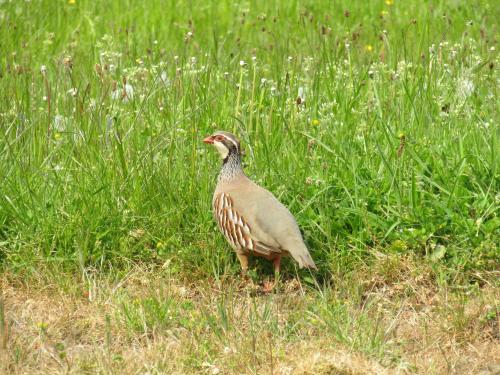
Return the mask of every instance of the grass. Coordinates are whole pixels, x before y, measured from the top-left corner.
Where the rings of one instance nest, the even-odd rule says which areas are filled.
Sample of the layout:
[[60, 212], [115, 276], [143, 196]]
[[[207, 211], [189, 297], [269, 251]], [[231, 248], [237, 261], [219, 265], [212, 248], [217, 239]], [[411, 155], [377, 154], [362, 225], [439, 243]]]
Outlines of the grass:
[[[416, 2], [411, 1], [325, 2], [306, 1], [193, 3], [166, 1], [132, 2], [52, 1], [0, 2], [0, 264], [2, 295], [0, 301], [0, 359], [7, 372], [23, 373], [41, 369], [45, 372], [190, 373], [391, 373], [400, 370], [423, 373], [460, 373], [468, 360], [477, 371], [493, 371], [498, 353], [500, 209], [498, 70], [498, 7], [494, 1]], [[236, 132], [243, 142], [247, 174], [273, 192], [295, 215], [320, 272], [297, 271], [292, 261], [284, 265], [283, 285], [275, 295], [263, 296], [254, 287], [241, 285], [238, 262], [211, 220], [210, 203], [220, 160], [200, 141], [217, 128]], [[254, 261], [251, 276], [255, 285], [272, 274], [266, 261]]]
[[[279, 294], [263, 295], [258, 286], [249, 286], [235, 277], [225, 281], [199, 280], [189, 282], [181, 280], [168, 269], [148, 269], [142, 265], [133, 268], [122, 278], [108, 272], [87, 272], [85, 281], [71, 273], [62, 273], [57, 269], [43, 269], [34, 277], [4, 274], [0, 281], [10, 324], [5, 337], [8, 344], [0, 369], [8, 373], [140, 373], [258, 373], [343, 374], [444, 373], [478, 372], [494, 368], [498, 354], [498, 307], [493, 304], [499, 297], [498, 289], [491, 285], [459, 294], [448, 288], [437, 288], [433, 280], [432, 267], [410, 257], [391, 256], [337, 281], [335, 286], [313, 291], [293, 279], [285, 281]], [[398, 274], [387, 273], [387, 262], [398, 266]]]

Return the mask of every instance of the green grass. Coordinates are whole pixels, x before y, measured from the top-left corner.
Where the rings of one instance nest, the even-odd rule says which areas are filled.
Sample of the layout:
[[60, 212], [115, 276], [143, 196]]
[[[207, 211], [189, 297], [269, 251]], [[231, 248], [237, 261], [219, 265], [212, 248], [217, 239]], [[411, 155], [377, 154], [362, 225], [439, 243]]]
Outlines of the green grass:
[[[216, 128], [235, 131], [245, 144], [247, 173], [274, 192], [294, 212], [323, 274], [337, 268], [338, 262], [351, 264], [375, 248], [429, 255], [437, 248], [443, 249], [435, 256], [461, 269], [491, 267], [497, 253], [499, 229], [498, 64], [493, 19], [499, 8], [488, 2], [425, 5], [397, 1], [390, 6], [380, 1], [352, 7], [342, 3], [314, 4], [283, 2], [280, 6], [225, 3], [195, 7], [158, 2], [136, 3], [114, 2], [108, 6], [86, 1], [71, 3], [45, 1], [4, 3], [1, 7], [2, 95], [0, 228], [2, 265], [25, 267], [35, 259], [85, 266], [172, 259], [179, 267], [206, 275], [224, 273], [233, 260], [211, 220], [209, 203], [219, 162], [200, 140]], [[133, 100], [112, 99], [114, 86], [120, 98], [124, 80], [133, 87]], [[296, 101], [300, 86], [306, 93], [306, 104], [298, 107]], [[140, 228], [140, 239], [129, 235]]]
[[[500, 7], [493, 1], [311, 1], [180, 3], [173, 1], [32, 1], [0, 2], [0, 271], [32, 277], [45, 267], [80, 276], [93, 269], [119, 279], [137, 265], [169, 270], [169, 275], [186, 283], [237, 278], [240, 266], [213, 222], [209, 206], [221, 160], [201, 140], [218, 128], [235, 132], [242, 140], [247, 174], [274, 193], [295, 215], [320, 272], [298, 272], [304, 284], [325, 294], [341, 278], [348, 278], [385, 257], [411, 257], [432, 268], [434, 284], [459, 289], [487, 285], [488, 276], [500, 269], [500, 140], [498, 88], [500, 63], [496, 21], [500, 16]], [[331, 304], [323, 294], [308, 316], [346, 346], [380, 358], [388, 339], [377, 324], [378, 316], [347, 308], [342, 298], [359, 298], [355, 288]], [[138, 335], [179, 325], [185, 307], [154, 295], [140, 301], [124, 301], [112, 317]], [[256, 261], [252, 266], [255, 281], [271, 273], [267, 262]], [[388, 279], [397, 273], [401, 263], [383, 262]], [[284, 265], [285, 280], [296, 273], [293, 261]], [[223, 328], [223, 315], [206, 319]], [[305, 103], [297, 104], [298, 92], [305, 93]]]

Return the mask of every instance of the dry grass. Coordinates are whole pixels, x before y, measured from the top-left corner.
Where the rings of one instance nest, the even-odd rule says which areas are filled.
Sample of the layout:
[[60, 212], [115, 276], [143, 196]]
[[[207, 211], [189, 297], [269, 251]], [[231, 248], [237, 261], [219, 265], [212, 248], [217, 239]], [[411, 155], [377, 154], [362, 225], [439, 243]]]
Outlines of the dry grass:
[[[437, 286], [428, 267], [418, 267], [409, 259], [388, 258], [361, 272], [331, 288], [318, 291], [305, 289], [294, 279], [285, 281], [280, 291], [272, 295], [262, 295], [255, 288], [242, 285], [239, 281], [221, 282], [202, 281], [193, 283], [176, 280], [165, 270], [149, 270], [137, 268], [117, 280], [105, 279], [97, 273], [85, 273], [81, 280], [63, 274], [56, 278], [49, 272], [28, 279], [5, 273], [0, 280], [5, 314], [5, 327], [0, 372], [16, 374], [49, 373], [109, 373], [132, 374], [140, 373], [277, 374], [382, 374], [405, 373], [498, 373], [500, 354], [498, 316], [499, 290], [488, 284], [472, 292], [454, 292]], [[378, 339], [368, 345], [366, 332]]]

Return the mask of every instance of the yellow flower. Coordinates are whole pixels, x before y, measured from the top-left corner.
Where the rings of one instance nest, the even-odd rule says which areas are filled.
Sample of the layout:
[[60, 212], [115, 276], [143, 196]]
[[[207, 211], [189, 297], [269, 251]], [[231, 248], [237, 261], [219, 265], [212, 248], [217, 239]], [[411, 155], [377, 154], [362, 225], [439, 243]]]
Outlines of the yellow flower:
[[72, 5], [76, 4], [76, 0], [68, 0], [68, 4]]
[[59, 140], [61, 137], [61, 133], [59, 132], [55, 132], [54, 134], [54, 138], [55, 140]]
[[47, 330], [48, 326], [49, 325], [45, 322], [37, 322], [36, 325], [39, 329], [44, 331]]
[[389, 6], [393, 5], [393, 2], [395, 1], [391, 0], [385, 0], [385, 4]]
[[318, 119], [314, 119], [313, 121], [312, 119], [312, 125], [316, 126], [320, 124], [320, 121]]
[[373, 50], [373, 46], [369, 44], [365, 45], [365, 50], [368, 52], [372, 52]]

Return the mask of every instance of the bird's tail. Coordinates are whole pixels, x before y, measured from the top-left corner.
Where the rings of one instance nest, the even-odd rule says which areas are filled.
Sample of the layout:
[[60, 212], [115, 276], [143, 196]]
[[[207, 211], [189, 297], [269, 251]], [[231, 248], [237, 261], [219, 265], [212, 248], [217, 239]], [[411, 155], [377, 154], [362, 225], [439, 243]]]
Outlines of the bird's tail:
[[301, 246], [296, 246], [292, 249], [294, 250], [289, 251], [290, 255], [298, 262], [299, 266], [299, 268], [307, 268], [317, 270], [317, 267], [309, 252], [307, 248], [303, 243]]

